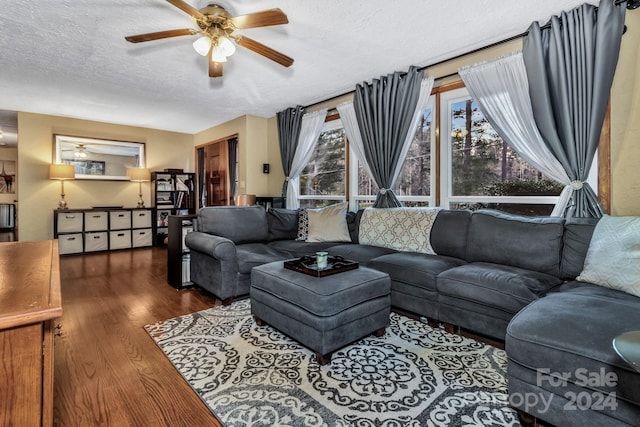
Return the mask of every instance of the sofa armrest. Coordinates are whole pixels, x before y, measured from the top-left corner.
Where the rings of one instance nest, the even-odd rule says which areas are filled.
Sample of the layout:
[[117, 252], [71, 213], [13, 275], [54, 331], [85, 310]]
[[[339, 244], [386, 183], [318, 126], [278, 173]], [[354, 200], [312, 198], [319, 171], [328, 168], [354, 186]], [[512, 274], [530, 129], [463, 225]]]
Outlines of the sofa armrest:
[[187, 234], [185, 240], [186, 246], [193, 250], [225, 262], [237, 262], [236, 245], [230, 240], [226, 238], [206, 233], [195, 231]]

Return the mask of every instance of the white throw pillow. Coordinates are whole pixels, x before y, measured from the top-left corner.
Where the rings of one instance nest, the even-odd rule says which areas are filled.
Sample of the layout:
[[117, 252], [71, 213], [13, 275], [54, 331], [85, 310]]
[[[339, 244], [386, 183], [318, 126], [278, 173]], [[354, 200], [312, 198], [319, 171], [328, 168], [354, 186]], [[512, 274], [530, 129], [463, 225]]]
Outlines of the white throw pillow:
[[430, 243], [430, 233], [440, 208], [402, 208], [366, 208], [363, 213], [359, 228], [359, 243], [389, 248], [401, 251], [418, 252], [428, 254], [436, 254]]
[[588, 282], [602, 286], [623, 291], [633, 295], [640, 296], [640, 217], [613, 217], [606, 215], [600, 219], [595, 228], [587, 253], [583, 270], [577, 278], [577, 280]]
[[318, 209], [307, 209], [308, 223], [308, 229], [307, 242], [351, 242], [346, 216], [348, 205], [346, 202], [327, 206], [329, 207]]

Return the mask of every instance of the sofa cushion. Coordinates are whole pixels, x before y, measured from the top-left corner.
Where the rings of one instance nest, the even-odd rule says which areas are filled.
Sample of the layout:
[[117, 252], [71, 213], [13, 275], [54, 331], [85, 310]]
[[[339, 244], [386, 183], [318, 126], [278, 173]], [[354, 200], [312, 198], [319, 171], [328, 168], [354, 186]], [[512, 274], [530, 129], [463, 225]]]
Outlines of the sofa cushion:
[[544, 295], [552, 288], [561, 284], [562, 280], [554, 276], [539, 272], [510, 266], [487, 263], [471, 263], [444, 271], [437, 276], [437, 288], [440, 295], [440, 302], [455, 305], [460, 301], [465, 301], [475, 306], [485, 306], [491, 310], [498, 310], [511, 315], [515, 314], [532, 301]]
[[585, 259], [594, 230], [599, 218], [569, 218], [565, 224], [565, 231], [563, 237], [563, 248], [561, 266], [561, 277], [570, 280], [575, 279], [583, 269]]
[[[507, 328], [506, 347], [509, 363], [509, 375], [515, 374], [521, 376], [519, 371], [526, 370], [533, 371], [532, 378], [541, 382], [540, 387], [561, 396], [570, 391], [575, 393], [585, 389], [590, 393], [595, 391], [606, 394], [615, 392], [615, 399], [640, 405], [640, 374], [617, 355], [612, 345], [612, 339], [625, 332], [640, 329], [640, 298], [622, 292], [593, 285], [574, 283], [567, 291], [553, 293], [532, 303], [516, 315]], [[566, 383], [558, 382], [551, 383], [542, 377], [539, 370], [549, 370], [555, 373], [565, 373]], [[605, 384], [605, 373], [613, 373], [617, 377], [613, 383]], [[595, 374], [595, 381], [585, 385], [584, 374]]]
[[556, 217], [531, 217], [515, 215], [491, 210], [482, 210], [472, 213], [469, 231], [467, 254], [467, 262], [483, 262], [506, 265], [528, 270], [532, 270], [560, 277], [560, 263], [562, 251], [562, 240], [564, 229], [564, 219]]
[[286, 252], [288, 254], [288, 258], [298, 258], [303, 256], [312, 255], [319, 251], [325, 251], [332, 246], [336, 244], [335, 242], [308, 242], [293, 240], [280, 240], [278, 241], [269, 242], [268, 246], [278, 251]]
[[370, 261], [370, 260], [379, 256], [396, 252], [395, 250], [381, 247], [361, 244], [341, 244], [332, 246], [328, 249], [330, 255], [337, 256], [341, 256], [346, 259], [357, 261], [361, 264], [367, 265]]
[[415, 286], [436, 290], [436, 277], [444, 271], [465, 264], [466, 262], [456, 258], [412, 252], [400, 252], [381, 256], [371, 260], [368, 266], [388, 273], [392, 280]]
[[308, 229], [307, 242], [323, 242], [327, 241], [336, 242], [351, 242], [351, 238], [347, 222], [347, 212], [348, 204], [346, 202], [331, 205], [320, 209], [307, 209], [308, 223]]
[[244, 274], [250, 273], [253, 267], [267, 263], [287, 259], [291, 257], [289, 253], [264, 243], [249, 243], [236, 246], [238, 265], [238, 272]]
[[360, 222], [359, 235], [359, 243], [388, 248], [401, 251], [419, 252], [429, 254], [436, 254], [431, 246], [430, 235], [432, 227], [438, 214], [439, 208], [404, 208], [369, 208], [365, 209]]
[[430, 235], [431, 245], [435, 252], [439, 255], [454, 257], [462, 259], [466, 259], [467, 242], [469, 226], [471, 218], [471, 211], [465, 210], [440, 210], [437, 216]]
[[359, 223], [363, 210], [357, 212], [348, 212], [346, 213], [348, 227], [351, 240], [352, 243], [358, 243], [358, 239]]
[[254, 242], [265, 242], [268, 238], [268, 226], [266, 212], [264, 208], [260, 206], [221, 206], [219, 207], [205, 207], [200, 210], [197, 221], [199, 231], [228, 238], [236, 244], [240, 244]]
[[576, 280], [588, 282], [626, 292], [633, 295], [640, 296], [640, 217], [612, 217], [605, 214], [597, 224], [593, 233], [584, 264], [584, 268]]
[[291, 240], [296, 238], [298, 225], [298, 210], [293, 210], [281, 208], [271, 208], [267, 210], [268, 233], [268, 241], [283, 240]]

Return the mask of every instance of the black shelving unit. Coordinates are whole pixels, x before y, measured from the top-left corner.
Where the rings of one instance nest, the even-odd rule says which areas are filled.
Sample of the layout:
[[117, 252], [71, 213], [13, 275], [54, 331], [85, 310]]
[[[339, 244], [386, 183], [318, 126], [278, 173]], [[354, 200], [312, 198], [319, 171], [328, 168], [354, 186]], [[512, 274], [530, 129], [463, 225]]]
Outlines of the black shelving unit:
[[196, 186], [195, 181], [195, 174], [187, 172], [167, 171], [162, 172], [156, 171], [151, 173], [151, 181], [152, 179], [151, 191], [152, 201], [154, 205], [154, 245], [159, 246], [163, 246], [168, 235], [168, 218], [172, 215], [190, 215], [195, 214], [195, 190]]
[[286, 198], [274, 196], [274, 197], [269, 196], [267, 197], [259, 196], [261, 197], [256, 197], [256, 204], [263, 206], [265, 209], [274, 208], [286, 208]]
[[189, 251], [184, 242], [186, 234], [194, 229], [196, 215], [170, 215], [168, 218], [168, 258], [167, 263], [168, 279], [168, 283], [172, 286], [178, 289], [182, 289], [186, 287], [193, 286], [193, 284], [190, 280], [189, 268], [190, 256]]

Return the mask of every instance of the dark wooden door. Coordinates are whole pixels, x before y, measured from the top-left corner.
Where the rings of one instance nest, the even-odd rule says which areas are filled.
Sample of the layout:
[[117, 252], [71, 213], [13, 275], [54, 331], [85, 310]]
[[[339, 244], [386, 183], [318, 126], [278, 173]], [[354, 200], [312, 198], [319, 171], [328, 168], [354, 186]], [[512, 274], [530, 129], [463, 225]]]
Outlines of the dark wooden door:
[[227, 145], [226, 141], [221, 141], [210, 144], [205, 147], [205, 178], [206, 200], [206, 206], [220, 206], [229, 204], [227, 186], [228, 188], [228, 176]]

